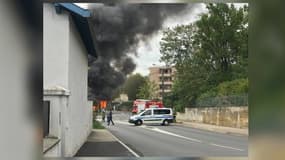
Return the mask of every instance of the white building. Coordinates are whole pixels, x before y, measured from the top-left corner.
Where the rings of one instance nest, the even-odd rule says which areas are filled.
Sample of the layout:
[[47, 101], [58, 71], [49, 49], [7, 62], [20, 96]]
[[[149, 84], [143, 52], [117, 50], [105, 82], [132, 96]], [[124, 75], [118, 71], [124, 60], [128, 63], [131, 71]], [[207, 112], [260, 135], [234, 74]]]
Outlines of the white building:
[[95, 49], [88, 22], [88, 19], [91, 15], [90, 11], [81, 8], [71, 3], [61, 3], [51, 4], [45, 3], [43, 10], [43, 24], [44, 31], [43, 29], [44, 69], [44, 110], [46, 114], [44, 117], [44, 131], [45, 135], [44, 142], [44, 157], [71, 157], [75, 155], [78, 150], [86, 140], [91, 131], [92, 125], [92, 106], [91, 102], [88, 102], [87, 80], [88, 76], [88, 54], [92, 55], [96, 57]]
[[126, 94], [120, 94], [120, 99], [123, 103], [124, 102], [128, 101], [128, 95]]

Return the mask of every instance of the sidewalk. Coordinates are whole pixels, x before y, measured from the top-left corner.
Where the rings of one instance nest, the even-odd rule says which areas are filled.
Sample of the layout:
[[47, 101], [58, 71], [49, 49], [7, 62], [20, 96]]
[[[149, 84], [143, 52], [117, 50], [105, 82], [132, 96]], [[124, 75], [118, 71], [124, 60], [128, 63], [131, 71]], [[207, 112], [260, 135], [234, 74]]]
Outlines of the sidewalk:
[[219, 126], [207, 124], [191, 122], [184, 122], [178, 121], [178, 122], [174, 124], [179, 125], [187, 127], [192, 127], [194, 128], [206, 130], [216, 132], [227, 134], [233, 134], [244, 135], [248, 136], [248, 129], [244, 129], [228, 127]]
[[116, 139], [108, 130], [104, 129], [93, 129], [87, 140], [84, 144], [79, 150], [75, 156], [76, 157], [89, 157], [93, 156], [102, 157], [116, 157], [121, 156], [126, 157], [124, 156], [130, 157], [134, 157], [134, 155], [126, 148], [120, 143], [116, 140]]

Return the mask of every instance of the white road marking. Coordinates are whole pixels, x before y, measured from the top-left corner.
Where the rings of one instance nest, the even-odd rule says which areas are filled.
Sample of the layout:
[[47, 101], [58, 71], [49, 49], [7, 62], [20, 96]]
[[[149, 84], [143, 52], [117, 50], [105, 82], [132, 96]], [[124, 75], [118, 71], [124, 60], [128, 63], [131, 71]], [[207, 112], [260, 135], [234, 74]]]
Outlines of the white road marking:
[[[155, 127], [149, 127], [147, 126], [144, 125], [140, 126], [140, 127], [151, 130], [161, 133], [173, 136], [180, 138], [181, 138], [192, 141], [199, 143], [200, 143], [204, 142], [200, 140], [187, 137], [176, 134], [166, 131], [160, 129]], [[245, 151], [242, 149], [236, 148], [228, 146], [221, 145], [213, 143], [209, 143], [205, 142], [205, 143], [213, 146], [220, 147], [228, 149], [236, 150], [241, 151]]]
[[131, 149], [125, 144], [116, 137], [115, 135], [111, 134], [117, 141], [121, 144], [130, 152], [136, 157], [141, 157]]
[[160, 129], [155, 127], [151, 128], [149, 128], [145, 126], [140, 126], [143, 128], [144, 128], [155, 131], [161, 133], [173, 136], [180, 138], [181, 138], [192, 141], [200, 143], [203, 141], [200, 141], [200, 140], [187, 137], [176, 134], [166, 131]]
[[236, 150], [240, 151], [244, 151], [245, 150], [237, 148], [226, 146], [221, 145], [217, 144], [211, 143], [209, 144], [211, 145], [224, 148]]
[[128, 122], [120, 121], [114, 121], [115, 123], [128, 125], [134, 125], [129, 123]]
[[[170, 135], [176, 137], [184, 139], [195, 142], [199, 143], [203, 143], [203, 141], [196, 139], [187, 137], [173, 133], [166, 131], [155, 127], [151, 127], [144, 125], [143, 125], [139, 126], [139, 127], [150, 130], [164, 134]], [[229, 149], [241, 151], [245, 151], [242, 149], [241, 149], [233, 147], [221, 145], [213, 143], [209, 143], [205, 142], [207, 144], [218, 147]], [[119, 121], [115, 121], [115, 123], [117, 123], [127, 125], [133, 125], [129, 123], [128, 122], [120, 121]], [[127, 146], [118, 140], [121, 144], [127, 147]], [[134, 153], [136, 154], [135, 151]]]

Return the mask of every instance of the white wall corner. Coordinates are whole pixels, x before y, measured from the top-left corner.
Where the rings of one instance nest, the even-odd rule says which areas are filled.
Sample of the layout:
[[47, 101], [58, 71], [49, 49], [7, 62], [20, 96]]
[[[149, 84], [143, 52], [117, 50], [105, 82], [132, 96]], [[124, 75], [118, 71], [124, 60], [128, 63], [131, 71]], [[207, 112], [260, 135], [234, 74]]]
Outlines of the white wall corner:
[[44, 96], [69, 96], [71, 92], [69, 92], [71, 91], [61, 86], [51, 86], [53, 87], [44, 88]]

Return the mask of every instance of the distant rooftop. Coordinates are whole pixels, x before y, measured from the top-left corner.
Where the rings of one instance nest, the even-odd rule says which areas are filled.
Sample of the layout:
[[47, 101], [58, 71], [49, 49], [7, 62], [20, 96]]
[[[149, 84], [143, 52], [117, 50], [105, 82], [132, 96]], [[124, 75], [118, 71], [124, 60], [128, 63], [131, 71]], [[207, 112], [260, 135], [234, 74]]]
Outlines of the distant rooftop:
[[163, 68], [161, 69], [166, 68], [174, 68], [174, 66], [172, 65], [167, 65], [169, 66], [165, 65], [161, 66], [163, 65], [154, 65], [150, 67], [149, 68], [149, 69], [156, 68]]

